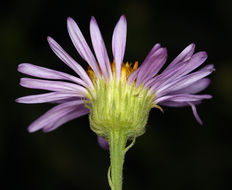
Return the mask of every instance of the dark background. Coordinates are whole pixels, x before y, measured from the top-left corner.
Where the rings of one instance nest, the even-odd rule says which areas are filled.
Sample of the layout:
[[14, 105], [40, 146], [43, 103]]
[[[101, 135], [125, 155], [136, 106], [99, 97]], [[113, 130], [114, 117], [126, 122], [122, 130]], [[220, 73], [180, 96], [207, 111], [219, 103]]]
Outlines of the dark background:
[[47, 34], [54, 37], [72, 56], [86, 68], [86, 64], [79, 57], [69, 38], [66, 27], [66, 19], [69, 15], [76, 20], [89, 43], [89, 22], [92, 15], [96, 18], [100, 26], [108, 51], [111, 52], [111, 40], [113, 29], [121, 14], [125, 14], [128, 22], [128, 34], [125, 60], [142, 62], [144, 58], [153, 45], [158, 42], [169, 49], [168, 63], [186, 46], [192, 42], [196, 43], [196, 51], [205, 50], [210, 55], [206, 63], [215, 63], [216, 71], [210, 77], [212, 81], [211, 86], [203, 92], [214, 95], [213, 100], [207, 100], [198, 107], [198, 111], [204, 123], [202, 127], [195, 121], [190, 108], [164, 108], [165, 114], [155, 109], [151, 111], [147, 127], [147, 132], [142, 136], [138, 138], [133, 148], [127, 153], [124, 170], [124, 189], [187, 190], [212, 190], [231, 189], [232, 165], [232, 130], [231, 126], [232, 116], [231, 112], [232, 100], [232, 47], [232, 4], [230, 0], [198, 1], [121, 1], [92, 1], [88, 0], [80, 1], [52, 1], [44, 0], [26, 1], [10, 1], [1, 2], [0, 11], [0, 65], [1, 92], [0, 127], [0, 175], [1, 189], [31, 189], [36, 190], [45, 189], [78, 189], [82, 190], [101, 189], [109, 189], [106, 176], [109, 164], [109, 157], [108, 152], [100, 149], [96, 141], [96, 135], [90, 130], [87, 115], [66, 124], [53, 132], [45, 134], [40, 131], [32, 134], [27, 133], [27, 126], [52, 106], [48, 105], [31, 105], [15, 104], [14, 98], [38, 92], [34, 90], [29, 90], [19, 86], [19, 80], [22, 75], [16, 71], [18, 63], [27, 62], [67, 72], [72, 73], [50, 50], [46, 41]]

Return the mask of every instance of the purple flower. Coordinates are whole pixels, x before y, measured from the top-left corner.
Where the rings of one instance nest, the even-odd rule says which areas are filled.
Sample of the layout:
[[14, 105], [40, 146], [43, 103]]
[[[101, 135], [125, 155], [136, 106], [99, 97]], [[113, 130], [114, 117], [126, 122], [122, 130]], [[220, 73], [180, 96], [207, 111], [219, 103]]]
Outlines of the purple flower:
[[41, 79], [27, 78], [21, 78], [20, 85], [27, 88], [46, 90], [50, 92], [42, 94], [27, 96], [19, 98], [16, 101], [20, 103], [32, 104], [41, 103], [57, 103], [57, 105], [33, 122], [28, 128], [29, 132], [34, 132], [41, 129], [45, 132], [49, 132], [59, 127], [63, 124], [69, 121], [89, 113], [90, 111], [86, 103], [88, 100], [88, 93], [94, 88], [95, 80], [102, 78], [107, 81], [114, 77], [118, 80], [125, 79], [127, 84], [133, 84], [137, 86], [142, 86], [155, 96], [153, 101], [154, 107], [166, 106], [175, 107], [190, 106], [197, 121], [201, 124], [203, 124], [197, 113], [196, 109], [196, 105], [200, 104], [203, 99], [210, 99], [211, 95], [196, 94], [205, 89], [211, 81], [205, 77], [214, 71], [214, 65], [207, 65], [197, 71], [194, 70], [201, 66], [207, 58], [206, 52], [198, 52], [194, 54], [195, 45], [191, 44], [184, 49], [161, 73], [160, 71], [166, 62], [167, 56], [167, 50], [157, 43], [151, 50], [139, 68], [135, 64], [133, 68], [131, 64], [123, 64], [126, 42], [127, 28], [127, 24], [125, 16], [121, 16], [114, 30], [112, 40], [112, 48], [114, 63], [110, 62], [102, 36], [97, 23], [94, 17], [91, 18], [90, 25], [90, 33], [95, 56], [92, 52], [78, 26], [72, 18], [67, 18], [67, 24], [68, 32], [73, 44], [81, 57], [87, 62], [90, 68], [87, 72], [52, 38], [48, 37], [48, 42], [55, 55], [76, 73], [79, 77], [62, 72], [42, 67], [27, 63], [23, 63], [18, 66], [19, 72]]

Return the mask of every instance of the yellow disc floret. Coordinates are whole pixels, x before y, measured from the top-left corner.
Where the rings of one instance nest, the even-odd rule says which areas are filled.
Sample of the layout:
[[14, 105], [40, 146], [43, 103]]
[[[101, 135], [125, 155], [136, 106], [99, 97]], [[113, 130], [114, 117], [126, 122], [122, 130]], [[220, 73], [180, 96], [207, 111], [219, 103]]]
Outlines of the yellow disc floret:
[[[137, 61], [133, 64], [134, 63], [130, 63], [126, 62], [127, 63], [122, 63], [121, 70], [121, 81], [126, 81], [131, 74], [138, 68], [138, 61]], [[88, 67], [87, 72], [87, 73], [92, 81], [95, 83], [97, 79], [97, 78], [94, 72], [91, 68], [92, 67]], [[111, 64], [111, 68], [113, 76], [116, 75], [115, 66], [115, 62], [114, 60]]]

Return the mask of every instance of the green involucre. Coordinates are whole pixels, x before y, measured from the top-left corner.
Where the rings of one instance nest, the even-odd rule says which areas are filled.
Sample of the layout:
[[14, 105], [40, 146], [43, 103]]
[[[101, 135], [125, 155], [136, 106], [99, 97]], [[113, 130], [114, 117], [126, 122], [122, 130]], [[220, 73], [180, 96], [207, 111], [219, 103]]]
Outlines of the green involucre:
[[145, 128], [150, 110], [153, 106], [152, 103], [154, 99], [154, 94], [151, 94], [148, 89], [145, 89], [142, 85], [136, 88], [135, 83], [129, 84], [125, 81], [118, 81], [114, 78], [107, 81], [104, 79], [98, 79], [95, 83], [93, 88], [89, 90], [88, 99], [86, 104], [90, 110], [89, 120], [91, 129], [98, 135], [108, 139], [109, 135], [111, 131], [122, 131], [129, 138], [133, 138], [143, 134], [145, 132]]

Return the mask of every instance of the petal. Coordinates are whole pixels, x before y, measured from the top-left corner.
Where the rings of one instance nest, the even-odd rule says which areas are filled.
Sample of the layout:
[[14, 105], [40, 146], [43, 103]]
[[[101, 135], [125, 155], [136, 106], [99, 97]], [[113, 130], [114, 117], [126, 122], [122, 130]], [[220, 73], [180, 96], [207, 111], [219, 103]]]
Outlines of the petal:
[[89, 113], [89, 110], [82, 105], [81, 105], [73, 111], [67, 114], [62, 117], [58, 118], [55, 122], [50, 125], [48, 125], [43, 128], [43, 132], [50, 132], [56, 129], [65, 123], [66, 123], [72, 120], [80, 117]]
[[140, 70], [140, 67], [131, 74], [129, 76], [127, 80], [128, 83], [130, 83], [134, 81], [135, 81], [135, 80], [137, 77]]
[[154, 89], [160, 87], [162, 85], [164, 85], [171, 81], [175, 80], [175, 78], [179, 78], [178, 77], [184, 68], [185, 67], [186, 67], [187, 62], [186, 62], [182, 64], [173, 68], [168, 70], [168, 71], [163, 72], [157, 76], [150, 80], [145, 83], [145, 87], [153, 87]]
[[98, 65], [83, 35], [75, 21], [71, 18], [69, 17], [67, 20], [67, 26], [70, 37], [76, 49], [80, 55], [89, 65], [93, 70], [98, 77], [100, 77], [101, 74], [99, 70]]
[[136, 82], [139, 86], [142, 83], [144, 83], [155, 76], [159, 71], [162, 67], [166, 61], [167, 57], [167, 52], [165, 48], [160, 48], [152, 54], [150, 52], [149, 54], [146, 58], [143, 64], [143, 67], [141, 68], [137, 78]]
[[[162, 102], [158, 105], [164, 106], [171, 107], [180, 107], [189, 106], [189, 102], [180, 102], [168, 101], [164, 101], [166, 102]], [[192, 104], [193, 102], [196, 106], [196, 104], [200, 104], [202, 102], [200, 101], [192, 101]]]
[[31, 104], [43, 103], [50, 102], [58, 101], [70, 98], [78, 98], [79, 96], [75, 93], [70, 93], [55, 92], [51, 92], [49, 93], [40, 94], [36, 95], [32, 95], [21, 97], [17, 99], [16, 98], [16, 102], [20, 103]]
[[115, 62], [116, 68], [116, 76], [119, 81], [121, 74], [121, 66], [123, 61], [125, 50], [126, 45], [127, 27], [127, 23], [126, 19], [124, 15], [123, 14], [120, 18], [120, 19], [115, 27], [113, 34], [112, 41], [112, 50]]
[[[158, 97], [162, 96], [166, 94], [172, 93], [173, 91], [177, 91], [187, 87], [189, 86], [210, 74], [214, 71], [214, 69], [213, 65], [208, 65], [201, 69], [201, 70], [190, 74], [180, 78], [177, 80], [169, 83], [161, 88], [156, 88], [156, 97]], [[153, 90], [151, 87], [151, 91]]]
[[28, 127], [28, 131], [30, 132], [34, 132], [43, 128], [47, 126], [51, 126], [53, 124], [60, 118], [61, 118], [66, 115], [75, 110], [78, 106], [83, 105], [83, 101], [81, 100], [76, 100], [78, 101], [73, 101], [64, 103], [56, 106], [51, 109], [44, 114], [36, 120]]
[[202, 102], [200, 101], [184, 102], [180, 102], [166, 101], [168, 102], [164, 102], [159, 105], [162, 105], [172, 107], [180, 107], [187, 106], [191, 106], [193, 114], [197, 121], [200, 125], [203, 125], [203, 123], [198, 114], [196, 109], [196, 105]]
[[90, 87], [93, 86], [92, 82], [87, 74], [83, 68], [67, 53], [66, 52], [55, 40], [50, 37], [47, 38], [47, 39], [50, 46], [53, 51], [62, 61], [76, 72]]
[[210, 79], [206, 78], [202, 79], [196, 82], [191, 85], [181, 89], [181, 90], [176, 91], [175, 93], [182, 94], [184, 93], [193, 94], [197, 93], [203, 90], [208, 87], [208, 86], [210, 83]]
[[195, 49], [195, 44], [193, 43], [191, 44], [184, 49], [175, 59], [171, 62], [165, 70], [167, 70], [178, 64], [182, 63], [190, 59], [193, 54], [193, 53]]
[[148, 54], [143, 62], [139, 68], [142, 70], [146, 70], [147, 63], [148, 65], [150, 63], [149, 59], [151, 59], [149, 58], [153, 56], [158, 53], [156, 52], [161, 49], [161, 45], [158, 43], [156, 44], [155, 44]]
[[105, 150], [109, 150], [109, 145], [108, 141], [103, 138], [104, 137], [98, 136], [97, 137], [98, 144], [101, 145], [99, 146]]
[[198, 53], [193, 55], [191, 59], [188, 61], [182, 64], [174, 66], [173, 68], [163, 72], [158, 76], [150, 81], [149, 80], [149, 85], [147, 83], [146, 86], [148, 86], [152, 86], [153, 90], [155, 90], [155, 91], [159, 88], [161, 88], [175, 81], [183, 76], [187, 74], [193, 70], [201, 65], [207, 58], [207, 54], [204, 52], [200, 52]]
[[86, 83], [82, 80], [76, 77], [69, 74], [65, 73], [50, 69], [38, 66], [28, 63], [23, 63], [18, 66], [18, 71], [25, 74], [36, 77], [47, 79], [65, 80], [71, 81], [75, 83], [80, 84], [86, 87], [88, 87]]
[[85, 97], [85, 95], [87, 92], [87, 90], [81, 86], [80, 86], [76, 84], [66, 82], [54, 81], [45, 80], [26, 78], [21, 78], [20, 83], [21, 86], [28, 88], [46, 90], [53, 91], [66, 92], [66, 93], [71, 91], [77, 94], [77, 96]]
[[189, 61], [187, 65], [186, 63], [186, 67], [182, 70], [184, 71], [180, 74], [180, 76], [184, 76], [186, 74], [190, 73], [192, 71], [197, 68], [204, 63], [207, 58], [208, 57], [206, 52], [202, 51], [203, 52], [199, 52], [193, 55], [191, 59]]
[[184, 94], [178, 94], [176, 95], [169, 95], [163, 96], [159, 98], [155, 99], [154, 103], [159, 104], [167, 101], [180, 102], [189, 102], [200, 101], [204, 99], [210, 99], [213, 97], [210, 95], [200, 95]]
[[[161, 47], [162, 46], [158, 43], [156, 44], [155, 44], [145, 59], [143, 65], [145, 63], [147, 58], [151, 56], [156, 52], [157, 52], [157, 49], [158, 51]], [[141, 66], [142, 66], [142, 65], [141, 64]]]
[[200, 125], [203, 125], [203, 123], [199, 116], [197, 112], [196, 107], [194, 104], [190, 103], [188, 104], [191, 106], [193, 114], [197, 121]]
[[139, 75], [141, 69], [147, 65], [147, 58], [154, 54], [160, 47], [160, 44], [155, 44], [152, 49], [147, 56], [139, 68], [135, 71], [129, 76], [127, 81], [130, 83], [135, 80], [138, 76], [138, 73]]
[[60, 104], [72, 101], [81, 100], [84, 102], [88, 99], [81, 97], [68, 97], [68, 98], [57, 100], [55, 100], [48, 103], [59, 104]]
[[93, 46], [96, 56], [102, 72], [105, 78], [108, 79], [109, 76], [112, 76], [111, 68], [109, 58], [106, 49], [105, 44], [103, 39], [99, 28], [97, 22], [94, 17], [92, 17], [90, 23], [90, 33]]

